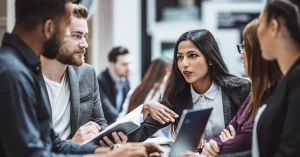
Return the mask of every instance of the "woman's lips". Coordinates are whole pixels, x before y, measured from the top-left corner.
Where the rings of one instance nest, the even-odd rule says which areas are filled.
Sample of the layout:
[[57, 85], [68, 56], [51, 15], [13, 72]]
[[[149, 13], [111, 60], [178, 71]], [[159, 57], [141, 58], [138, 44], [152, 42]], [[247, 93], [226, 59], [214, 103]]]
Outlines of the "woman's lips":
[[186, 77], [191, 77], [189, 76], [193, 73], [188, 71], [183, 71], [183, 75]]

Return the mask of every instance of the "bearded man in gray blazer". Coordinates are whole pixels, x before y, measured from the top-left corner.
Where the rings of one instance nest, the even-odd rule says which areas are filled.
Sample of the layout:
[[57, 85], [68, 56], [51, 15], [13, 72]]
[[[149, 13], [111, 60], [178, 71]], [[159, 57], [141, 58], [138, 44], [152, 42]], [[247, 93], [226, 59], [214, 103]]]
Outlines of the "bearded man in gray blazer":
[[[41, 82], [45, 89], [48, 95], [48, 99], [51, 105], [52, 120], [55, 131], [60, 134], [61, 138], [65, 140], [71, 139], [72, 143], [80, 144], [98, 134], [99, 132], [107, 127], [107, 123], [104, 116], [100, 99], [99, 88], [94, 68], [90, 65], [84, 63], [84, 58], [85, 50], [88, 46], [86, 39], [88, 32], [88, 28], [86, 19], [88, 15], [87, 9], [84, 6], [73, 4], [74, 10], [71, 20], [70, 27], [70, 32], [65, 36], [63, 44], [56, 58], [52, 60], [41, 56], [42, 72], [41, 77]], [[121, 132], [113, 133], [113, 140], [108, 139], [103, 141], [108, 145], [112, 145], [114, 143], [125, 143], [128, 137]]]

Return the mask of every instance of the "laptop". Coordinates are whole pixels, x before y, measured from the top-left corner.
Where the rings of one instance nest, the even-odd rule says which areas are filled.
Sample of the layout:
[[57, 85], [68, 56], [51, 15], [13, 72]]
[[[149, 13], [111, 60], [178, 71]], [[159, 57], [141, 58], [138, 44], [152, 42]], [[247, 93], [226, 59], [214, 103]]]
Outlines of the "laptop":
[[206, 126], [207, 123], [213, 108], [208, 108], [210, 109], [198, 110], [184, 110], [183, 112], [176, 131], [177, 132], [177, 136], [174, 143], [172, 144], [171, 149], [169, 155], [169, 157], [175, 157], [179, 156], [185, 152], [189, 150], [190, 151], [196, 151], [196, 149], [199, 143]]

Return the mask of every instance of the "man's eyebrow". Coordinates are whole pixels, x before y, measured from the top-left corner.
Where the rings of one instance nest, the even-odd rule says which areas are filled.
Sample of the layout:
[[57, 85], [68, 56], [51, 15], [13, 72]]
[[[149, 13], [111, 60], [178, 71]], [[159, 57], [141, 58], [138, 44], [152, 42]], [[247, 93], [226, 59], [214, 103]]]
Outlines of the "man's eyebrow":
[[72, 31], [72, 33], [75, 33], [83, 35], [83, 32], [77, 31]]

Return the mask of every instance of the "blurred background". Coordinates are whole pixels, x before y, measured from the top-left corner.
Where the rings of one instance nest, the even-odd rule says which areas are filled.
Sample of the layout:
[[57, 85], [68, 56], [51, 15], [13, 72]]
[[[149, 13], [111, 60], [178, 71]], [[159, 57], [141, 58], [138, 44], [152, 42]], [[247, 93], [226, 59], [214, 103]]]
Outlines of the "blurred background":
[[[187, 31], [194, 29], [207, 29], [212, 32], [217, 41], [223, 57], [231, 72], [237, 76], [245, 77], [242, 66], [242, 62], [237, 51], [236, 45], [241, 43], [242, 31], [247, 23], [253, 19], [258, 17], [264, 6], [265, 0], [81, 0], [81, 3], [87, 7], [90, 13], [88, 21], [89, 27], [89, 34], [88, 39], [89, 47], [86, 54], [86, 62], [94, 66], [97, 74], [104, 70], [108, 66], [107, 55], [113, 46], [123, 46], [127, 48], [132, 55], [132, 62], [130, 75], [129, 79], [132, 87], [138, 85], [147, 68], [152, 60], [162, 56], [166, 56], [172, 59], [173, 55], [174, 46], [180, 35]], [[14, 0], [0, 0], [0, 41], [5, 31], [11, 32], [15, 22], [14, 13]]]

